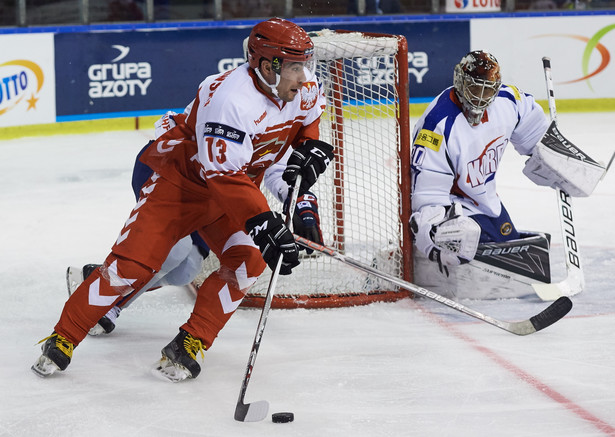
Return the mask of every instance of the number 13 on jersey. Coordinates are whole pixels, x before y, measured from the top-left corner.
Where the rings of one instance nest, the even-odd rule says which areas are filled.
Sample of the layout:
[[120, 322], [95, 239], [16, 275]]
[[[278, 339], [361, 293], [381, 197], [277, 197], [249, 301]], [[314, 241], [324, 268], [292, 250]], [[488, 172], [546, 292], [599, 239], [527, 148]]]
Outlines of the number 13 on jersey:
[[210, 137], [205, 137], [204, 140], [207, 146], [208, 156], [210, 162], [216, 162], [219, 164], [223, 164], [226, 160], [226, 151], [227, 145], [225, 140], [220, 138]]

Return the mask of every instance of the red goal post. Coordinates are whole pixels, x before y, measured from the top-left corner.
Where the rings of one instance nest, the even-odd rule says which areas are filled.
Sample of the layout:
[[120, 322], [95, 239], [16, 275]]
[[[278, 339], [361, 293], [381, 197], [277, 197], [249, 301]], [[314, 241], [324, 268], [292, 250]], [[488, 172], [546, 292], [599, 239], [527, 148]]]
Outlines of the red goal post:
[[[407, 42], [405, 36], [344, 31], [324, 30], [310, 34], [314, 42], [318, 76], [327, 96], [327, 108], [321, 119], [320, 137], [335, 147], [335, 160], [311, 190], [317, 195], [324, 243], [342, 253], [407, 281], [412, 281], [412, 242], [408, 227], [410, 212], [410, 140]], [[357, 271], [331, 258], [314, 254], [308, 256], [302, 251], [301, 263], [291, 275], [279, 277], [272, 303], [272, 308], [324, 308], [360, 305], [375, 302], [392, 301], [407, 297], [409, 293], [386, 282]], [[262, 307], [271, 272], [267, 268], [243, 300], [242, 307]], [[264, 189], [272, 210], [281, 211], [281, 205]], [[217, 268], [213, 264], [206, 270]]]

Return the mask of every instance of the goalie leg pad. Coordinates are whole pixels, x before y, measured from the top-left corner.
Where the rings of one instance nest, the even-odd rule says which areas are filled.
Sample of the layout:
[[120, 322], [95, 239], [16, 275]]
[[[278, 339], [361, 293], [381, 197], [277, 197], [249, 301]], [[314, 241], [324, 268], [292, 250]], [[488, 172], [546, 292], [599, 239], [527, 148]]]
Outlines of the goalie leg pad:
[[488, 299], [523, 298], [535, 295], [532, 283], [550, 283], [549, 242], [549, 236], [540, 232], [529, 235], [523, 233], [520, 239], [497, 243], [493, 242], [479, 244], [476, 256], [470, 263], [448, 267], [449, 276], [445, 274], [419, 250], [414, 251], [414, 283], [444, 296], [455, 299]]

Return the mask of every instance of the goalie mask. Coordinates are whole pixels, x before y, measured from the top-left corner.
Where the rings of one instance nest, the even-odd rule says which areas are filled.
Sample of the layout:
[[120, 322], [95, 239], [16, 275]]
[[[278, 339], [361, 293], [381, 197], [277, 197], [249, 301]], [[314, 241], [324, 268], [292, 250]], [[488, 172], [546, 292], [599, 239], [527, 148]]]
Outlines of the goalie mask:
[[315, 71], [314, 44], [306, 32], [299, 26], [289, 21], [278, 18], [272, 18], [254, 26], [248, 39], [247, 48], [247, 59], [250, 66], [264, 83], [268, 83], [262, 76], [260, 70], [261, 60], [266, 59], [271, 61], [273, 70], [276, 74], [276, 84], [268, 84], [277, 97], [277, 87], [281, 76], [294, 80], [298, 74], [304, 74], [307, 79], [313, 77]]
[[500, 67], [495, 57], [487, 52], [481, 51], [472, 51], [462, 58], [460, 62], [455, 66], [454, 73], [454, 87], [456, 95], [463, 107], [463, 113], [470, 125], [475, 126], [479, 124], [487, 107], [495, 100], [501, 86], [501, 80]]

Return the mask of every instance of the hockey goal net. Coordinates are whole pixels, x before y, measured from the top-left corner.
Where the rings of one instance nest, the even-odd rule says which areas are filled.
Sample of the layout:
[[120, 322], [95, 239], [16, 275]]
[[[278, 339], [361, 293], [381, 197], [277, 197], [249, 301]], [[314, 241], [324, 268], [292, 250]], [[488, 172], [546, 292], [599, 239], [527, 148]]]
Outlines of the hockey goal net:
[[[406, 280], [412, 280], [411, 243], [407, 228], [410, 212], [410, 145], [408, 92], [407, 43], [403, 36], [324, 30], [311, 34], [315, 45], [318, 77], [324, 87], [328, 106], [320, 121], [321, 139], [334, 145], [336, 158], [312, 189], [317, 196], [324, 244], [348, 256]], [[302, 250], [301, 263], [291, 275], [279, 277], [272, 303], [272, 308], [322, 308], [357, 305], [380, 301], [393, 301], [408, 296], [407, 292], [349, 267], [330, 257], [316, 253], [307, 256]], [[272, 271], [267, 268], [245, 298], [241, 306], [262, 307]], [[273, 210], [281, 211], [281, 204], [264, 189]], [[206, 270], [216, 269], [214, 256], [204, 262], [211, 264]]]

